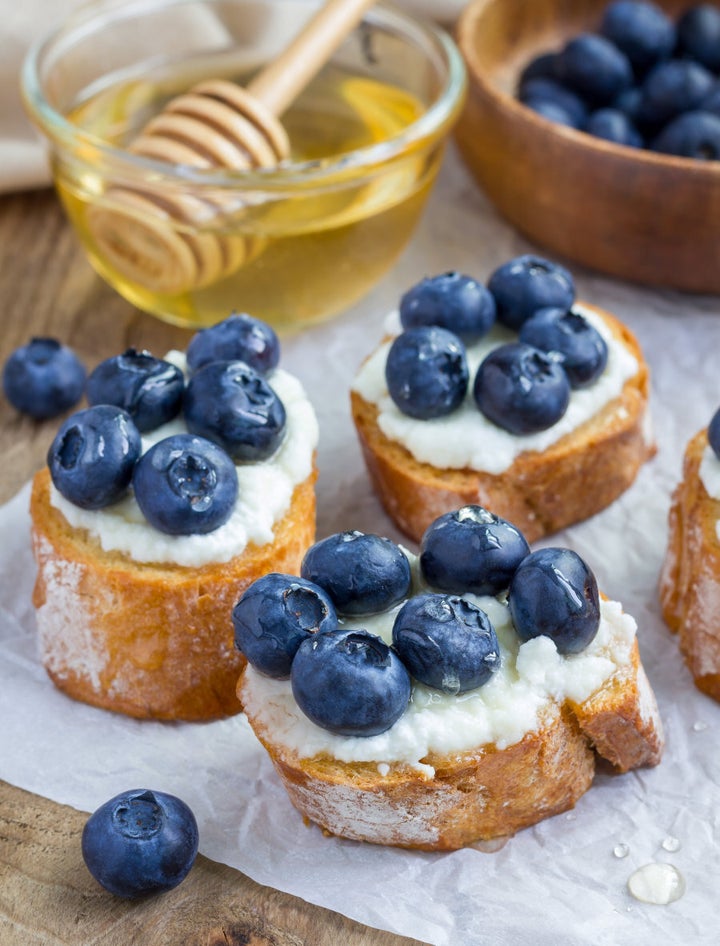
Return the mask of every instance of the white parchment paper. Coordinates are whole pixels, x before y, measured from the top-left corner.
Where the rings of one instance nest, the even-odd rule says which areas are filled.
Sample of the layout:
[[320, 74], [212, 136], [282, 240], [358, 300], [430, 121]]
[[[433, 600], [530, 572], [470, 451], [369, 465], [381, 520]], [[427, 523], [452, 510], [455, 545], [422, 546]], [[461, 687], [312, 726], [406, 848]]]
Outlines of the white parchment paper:
[[[493, 854], [470, 849], [450, 854], [414, 853], [324, 837], [317, 828], [306, 826], [289, 803], [265, 755], [243, 718], [203, 725], [141, 723], [76, 703], [53, 689], [38, 661], [30, 596], [34, 571], [28, 541], [27, 487], [0, 512], [0, 779], [88, 811], [123, 789], [149, 787], [176, 793], [192, 806], [200, 825], [202, 853], [238, 868], [259, 881], [378, 927], [442, 946], [552, 946], [587, 943], [596, 946], [717, 943], [716, 905], [720, 865], [720, 706], [695, 690], [673, 637], [661, 621], [656, 589], [665, 543], [669, 495], [680, 473], [683, 446], [720, 404], [720, 300], [635, 288], [573, 267], [580, 297], [616, 312], [637, 333], [653, 371], [652, 412], [660, 451], [631, 489], [607, 511], [547, 541], [575, 548], [594, 568], [601, 588], [637, 618], [643, 661], [658, 698], [666, 730], [667, 750], [661, 766], [617, 777], [602, 773], [574, 810], [521, 833]], [[347, 385], [359, 362], [381, 336], [383, 316], [410, 284], [423, 276], [454, 268], [485, 279], [498, 264], [532, 248], [495, 215], [451, 151], [415, 239], [392, 274], [365, 300], [335, 321], [284, 342], [283, 364], [305, 382], [320, 419], [319, 536], [351, 527], [399, 538], [371, 492], [349, 417]], [[670, 906], [647, 906], [631, 898], [625, 885], [634, 869], [651, 862], [673, 863], [686, 879], [686, 894]], [[668, 837], [680, 842], [677, 852], [662, 848]], [[613, 854], [619, 843], [629, 846], [626, 858]]]

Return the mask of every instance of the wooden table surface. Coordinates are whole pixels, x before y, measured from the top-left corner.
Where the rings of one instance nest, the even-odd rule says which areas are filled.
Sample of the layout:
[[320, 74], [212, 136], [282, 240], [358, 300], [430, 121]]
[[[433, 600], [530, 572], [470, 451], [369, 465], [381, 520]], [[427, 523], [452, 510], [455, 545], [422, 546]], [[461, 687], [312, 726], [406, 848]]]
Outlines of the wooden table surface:
[[[405, 946], [416, 941], [368, 928], [332, 912], [258, 884], [236, 870], [199, 856], [188, 878], [171, 893], [134, 903], [120, 900], [101, 890], [86, 870], [80, 854], [80, 835], [87, 815], [0, 782], [0, 945], [7, 946], [232, 946]], [[91, 271], [52, 191], [0, 197], [0, 365], [12, 350], [34, 335], [54, 336], [71, 345], [88, 366], [131, 345], [159, 350], [185, 346], [190, 333], [161, 323], [135, 310], [109, 288]], [[21, 417], [0, 397], [0, 501], [8, 500], [42, 463], [57, 422], [37, 423]]]

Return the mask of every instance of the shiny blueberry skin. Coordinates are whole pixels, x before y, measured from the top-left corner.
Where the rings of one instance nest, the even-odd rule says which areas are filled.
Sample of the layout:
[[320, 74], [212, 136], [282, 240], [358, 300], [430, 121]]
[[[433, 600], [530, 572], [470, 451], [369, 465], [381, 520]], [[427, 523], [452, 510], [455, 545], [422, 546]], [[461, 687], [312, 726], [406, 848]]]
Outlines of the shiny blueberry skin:
[[577, 389], [587, 387], [594, 383], [602, 373], [607, 363], [608, 351], [606, 342], [597, 330], [581, 313], [574, 310], [541, 309], [522, 326], [519, 336], [520, 341], [546, 352], [558, 355], [572, 388]]
[[380, 638], [363, 630], [340, 629], [314, 635], [300, 644], [292, 664], [291, 683], [293, 694], [301, 710], [317, 725], [338, 735], [367, 737], [384, 732], [392, 726], [406, 710], [411, 695], [411, 681], [407, 670], [397, 654]]
[[467, 344], [477, 341], [486, 334], [495, 322], [495, 301], [486, 287], [471, 277], [457, 272], [449, 272], [424, 279], [408, 290], [402, 297], [400, 303], [400, 319], [404, 329], [434, 325], [449, 330]]
[[61, 425], [48, 451], [47, 460], [52, 480], [59, 492], [73, 504], [85, 509], [100, 509], [117, 501], [125, 495], [132, 479], [134, 468], [141, 452], [141, 436], [129, 414], [120, 408], [108, 405], [99, 405], [74, 413]]
[[573, 119], [571, 115], [561, 106], [552, 101], [532, 98], [527, 100], [523, 103], [528, 108], [549, 121], [562, 125], [574, 128], [582, 128]]
[[337, 629], [337, 615], [332, 601], [321, 587], [301, 578], [284, 574], [270, 573], [253, 582], [242, 595], [233, 609], [232, 616], [236, 646], [256, 670], [272, 678], [285, 679], [289, 677], [294, 656], [302, 641], [316, 633]]
[[674, 23], [656, 4], [645, 0], [616, 0], [606, 7], [603, 15], [600, 32], [626, 54], [632, 65], [636, 75], [641, 75], [658, 62], [670, 58], [676, 43], [676, 32]]
[[185, 879], [195, 860], [198, 848], [198, 828], [195, 817], [187, 804], [175, 796], [157, 791], [139, 789], [121, 793], [104, 804], [90, 816], [83, 830], [81, 843], [83, 859], [92, 876], [107, 890], [118, 897], [134, 899], [147, 894], [164, 892], [174, 888]]
[[458, 596], [429, 593], [415, 596], [407, 601], [397, 614], [392, 631], [393, 646], [412, 676], [421, 683], [449, 694], [460, 694], [477, 688], [488, 682], [492, 675], [500, 666], [500, 650], [495, 630], [486, 613], [475, 605]]
[[86, 374], [84, 366], [72, 350], [55, 339], [36, 337], [27, 344], [14, 350], [5, 363], [2, 379], [4, 393], [10, 403], [18, 410], [38, 420], [42, 420], [57, 416], [77, 404], [83, 394]]
[[387, 538], [355, 531], [347, 531], [332, 535], [314, 544], [305, 554], [301, 567], [301, 577], [322, 587], [331, 598], [338, 613], [345, 615], [365, 615], [383, 611], [395, 605], [408, 594], [411, 582], [411, 573], [408, 559], [399, 546]]
[[284, 406], [274, 391], [263, 377], [242, 361], [212, 362], [199, 369], [191, 378], [186, 389], [184, 403], [184, 416], [190, 432], [216, 442], [235, 460], [252, 462], [266, 459], [276, 451], [285, 433], [286, 417]]
[[232, 511], [238, 492], [237, 474], [232, 459], [219, 447], [210, 441], [188, 434], [177, 434], [162, 440], [152, 446], [136, 464], [133, 477], [133, 486], [136, 500], [147, 521], [160, 531], [172, 535], [208, 534], [227, 521]]
[[709, 69], [716, 72], [720, 71], [720, 10], [714, 5], [706, 3], [695, 5], [690, 8], [679, 18], [677, 26], [678, 44], [681, 52], [700, 63]]
[[570, 308], [575, 300], [575, 288], [573, 279], [568, 270], [558, 264], [533, 255], [522, 255], [503, 264], [493, 272], [487, 286], [496, 300], [498, 321], [516, 331], [537, 309], [549, 307]]
[[567, 409], [571, 390], [568, 377], [557, 359], [531, 346], [519, 342], [504, 345], [490, 352], [479, 367], [474, 384], [474, 397], [480, 411], [496, 425], [516, 435], [535, 433], [549, 428], [561, 418]]
[[184, 379], [181, 370], [171, 363], [155, 357], [148, 352], [129, 348], [123, 354], [112, 357], [100, 363], [89, 375], [86, 387], [86, 393], [89, 404], [112, 404], [122, 408], [129, 413], [142, 433], [150, 431], [174, 418], [182, 406]]
[[187, 349], [187, 360], [189, 368], [193, 372], [213, 361], [243, 361], [259, 373], [264, 374], [277, 366], [280, 358], [280, 343], [275, 331], [266, 323], [247, 314], [234, 313], [219, 323], [198, 332], [191, 340]]
[[718, 409], [713, 416], [708, 427], [708, 440], [712, 450], [718, 459], [720, 459], [720, 409]]
[[558, 62], [558, 78], [585, 100], [598, 106], [608, 104], [633, 83], [633, 72], [629, 59], [618, 47], [603, 36], [589, 33], [582, 33], [569, 41], [559, 55]]
[[[544, 109], [551, 107], [560, 109], [570, 118], [569, 122], [563, 122], [580, 129], [584, 127], [587, 118], [588, 110], [587, 106], [580, 96], [552, 77], [535, 77], [521, 83], [519, 91], [519, 99], [529, 107], [545, 115]], [[551, 115], [546, 115], [553, 120]]]
[[643, 146], [643, 137], [624, 112], [616, 108], [603, 108], [593, 112], [589, 117], [585, 129], [587, 133], [604, 140], [629, 147], [639, 148]]
[[714, 83], [714, 76], [707, 69], [698, 63], [688, 60], [672, 59], [653, 68], [644, 80], [641, 90], [641, 98], [638, 111], [638, 124], [653, 128], [659, 128], [681, 113], [700, 108], [703, 100], [712, 90]]
[[465, 347], [462, 342], [455, 334], [437, 326], [422, 326], [406, 330], [394, 339], [388, 352], [385, 375], [389, 394], [400, 411], [408, 416], [423, 420], [445, 416], [457, 409], [462, 402], [467, 391], [469, 376]]
[[720, 116], [705, 111], [690, 111], [678, 116], [666, 125], [652, 143], [652, 149], [658, 152], [699, 160], [712, 161], [720, 159]]
[[595, 576], [581, 557], [571, 550], [562, 548], [544, 548], [532, 553], [520, 564], [510, 585], [508, 602], [513, 623], [520, 639], [524, 642], [539, 636], [547, 636], [555, 642], [558, 652], [562, 654], [574, 654], [583, 651], [596, 636], [600, 621], [599, 595]]
[[480, 506], [470, 505], [442, 515], [427, 528], [421, 540], [420, 565], [424, 580], [435, 589], [454, 594], [470, 593], [494, 596], [507, 589], [518, 566], [530, 551], [527, 541], [517, 527]]

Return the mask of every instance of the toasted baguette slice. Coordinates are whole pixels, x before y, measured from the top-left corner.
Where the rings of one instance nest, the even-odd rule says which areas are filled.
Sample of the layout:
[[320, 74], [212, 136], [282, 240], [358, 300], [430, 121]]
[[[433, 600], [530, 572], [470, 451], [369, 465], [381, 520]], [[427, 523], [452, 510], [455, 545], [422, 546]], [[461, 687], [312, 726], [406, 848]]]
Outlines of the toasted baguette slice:
[[241, 712], [235, 691], [238, 676], [245, 660], [235, 649], [230, 611], [247, 584], [269, 571], [296, 573], [306, 548], [313, 542], [315, 531], [315, 472], [295, 488], [288, 511], [275, 528], [273, 542], [262, 546], [249, 546], [242, 554], [225, 563], [194, 568], [161, 564], [137, 563], [123, 554], [105, 551], [85, 530], [71, 528], [62, 514], [50, 504], [50, 471], [46, 468], [35, 476], [31, 498], [32, 536], [38, 571], [34, 594], [43, 663], [53, 682], [72, 698], [134, 717], [181, 720], [208, 720]]
[[253, 711], [253, 701], [244, 699], [246, 673], [242, 673], [237, 691], [255, 733], [268, 752], [295, 808], [330, 834], [363, 841], [426, 850], [451, 850], [508, 835], [571, 808], [592, 784], [597, 756], [605, 758], [620, 772], [661, 761], [663, 734], [655, 699], [641, 664], [635, 639], [627, 666], [621, 667], [585, 702], [549, 705], [540, 726], [506, 749], [484, 744], [471, 751], [445, 756], [431, 755], [421, 761], [435, 770], [431, 776], [407, 764], [393, 764], [383, 776], [374, 762], [345, 763], [323, 755], [304, 758], [280, 743]]
[[699, 690], [720, 701], [720, 544], [715, 525], [720, 519], [720, 501], [714, 499], [707, 493], [699, 474], [703, 454], [708, 444], [707, 431], [702, 429], [689, 443], [685, 452], [682, 479], [674, 491], [669, 517], [668, 544], [661, 574], [659, 588], [664, 618], [671, 630], [679, 634], [680, 647], [688, 667]]
[[514, 523], [531, 542], [591, 516], [608, 506], [633, 483], [642, 465], [656, 452], [647, 432], [647, 411], [649, 392], [649, 372], [637, 340], [626, 326], [609, 314], [583, 302], [583, 306], [601, 317], [611, 332], [632, 353], [639, 365], [637, 373], [626, 382], [620, 396], [611, 401], [595, 416], [542, 452], [522, 452], [507, 470], [498, 475], [466, 469], [443, 469], [416, 460], [404, 446], [387, 438], [378, 426], [378, 409], [353, 390], [351, 394], [352, 415], [373, 486], [388, 515], [405, 534], [418, 543], [428, 525], [439, 516], [464, 505], [479, 504]]

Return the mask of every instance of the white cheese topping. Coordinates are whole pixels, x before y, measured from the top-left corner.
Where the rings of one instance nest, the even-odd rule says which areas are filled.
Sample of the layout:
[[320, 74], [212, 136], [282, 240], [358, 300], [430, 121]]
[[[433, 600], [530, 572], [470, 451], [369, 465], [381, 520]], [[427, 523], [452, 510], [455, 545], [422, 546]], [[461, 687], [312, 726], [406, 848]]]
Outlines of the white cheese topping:
[[[591, 387], [572, 391], [566, 414], [549, 430], [527, 435], [514, 435], [494, 425], [478, 409], [472, 396], [472, 384], [479, 364], [493, 348], [518, 339], [515, 333], [498, 324], [476, 344], [466, 347], [470, 382], [465, 400], [457, 410], [448, 416], [429, 420], [417, 420], [402, 413], [389, 396], [385, 379], [385, 365], [391, 340], [384, 342], [362, 366], [352, 387], [364, 400], [378, 407], [378, 426], [388, 439], [403, 445], [418, 462], [425, 462], [441, 469], [464, 469], [499, 474], [510, 467], [518, 455], [526, 451], [543, 451], [595, 415], [608, 403], [620, 395], [626, 382], [637, 373], [639, 365], [632, 353], [612, 335], [602, 318], [577, 303], [573, 309], [582, 313], [604, 338], [608, 347], [608, 361], [603, 373]], [[398, 312], [388, 315], [386, 330], [389, 335], [397, 335], [401, 330]]]
[[[84, 510], [70, 503], [52, 485], [50, 499], [72, 527], [85, 529], [98, 540], [104, 550], [123, 552], [139, 562], [173, 563], [183, 566], [196, 566], [225, 562], [242, 553], [250, 542], [260, 546], [272, 542], [274, 525], [288, 512], [294, 488], [312, 473], [314, 453], [318, 439], [318, 426], [314, 411], [299, 380], [282, 369], [275, 369], [266, 379], [283, 403], [287, 419], [285, 436], [276, 453], [264, 462], [237, 464], [238, 496], [229, 520], [207, 535], [172, 536], [158, 531], [145, 520], [132, 493], [118, 503], [101, 510]], [[161, 439], [187, 430], [182, 419], [176, 419], [143, 436], [143, 452]], [[179, 364], [177, 352], [167, 359]]]

